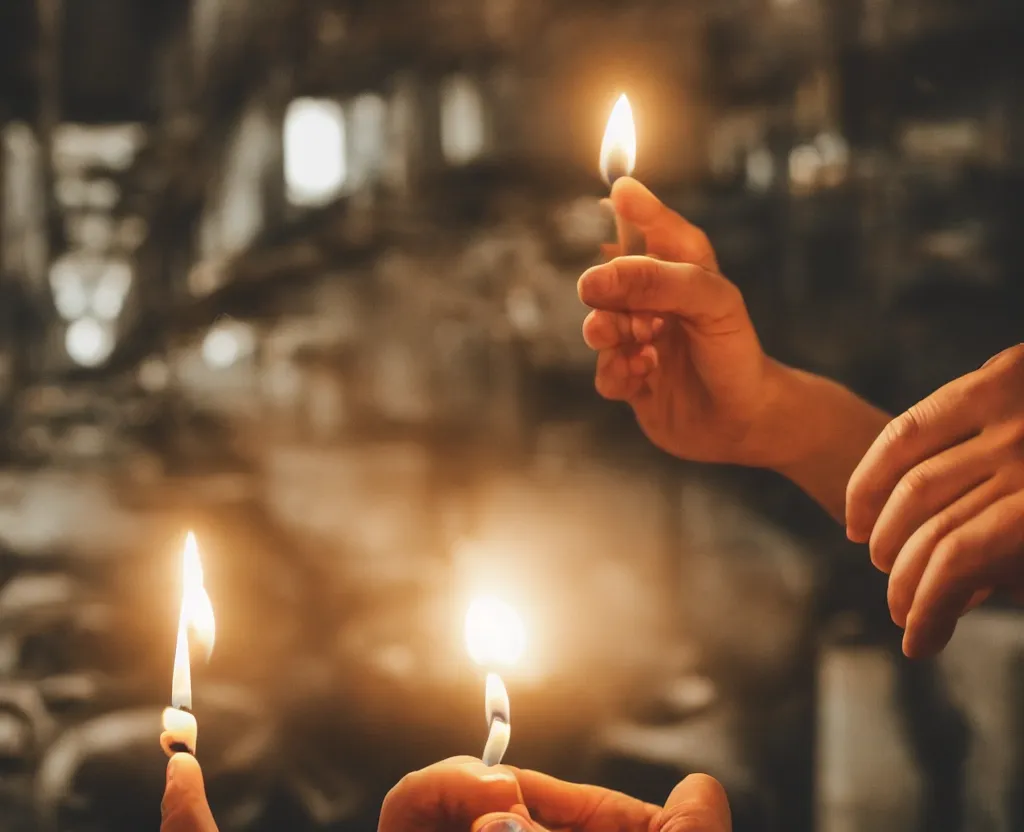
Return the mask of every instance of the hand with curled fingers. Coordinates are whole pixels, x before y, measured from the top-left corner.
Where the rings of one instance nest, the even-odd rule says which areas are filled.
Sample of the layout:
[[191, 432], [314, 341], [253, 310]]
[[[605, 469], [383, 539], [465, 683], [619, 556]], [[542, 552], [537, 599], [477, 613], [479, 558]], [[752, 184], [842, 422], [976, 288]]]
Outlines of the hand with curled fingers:
[[853, 541], [869, 543], [873, 564], [890, 575], [888, 597], [892, 619], [904, 629], [904, 651], [911, 658], [935, 654], [948, 643], [961, 616], [996, 591], [1024, 596], [1024, 343], [1002, 352], [980, 369], [950, 383], [889, 423], [855, 470], [847, 491], [847, 534]]
[[616, 181], [611, 200], [617, 213], [632, 223], [645, 237], [649, 257], [618, 257], [585, 273], [578, 283], [581, 300], [593, 309], [584, 323], [584, 339], [598, 354], [596, 387], [605, 398], [629, 402], [646, 434], [655, 444], [680, 457], [697, 460], [759, 464], [769, 449], [759, 447], [755, 429], [768, 403], [772, 364], [763, 353], [739, 290], [719, 273], [715, 253], [703, 232], [663, 205], [642, 184], [627, 178]]
[[730, 810], [723, 788], [709, 776], [693, 775], [678, 785], [662, 808], [604, 788], [566, 783], [540, 773], [503, 766], [489, 768], [476, 758], [462, 757], [449, 759], [407, 776], [385, 797], [377, 832], [544, 832], [548, 830], [571, 830], [575, 832], [731, 832]]
[[771, 468], [791, 478], [837, 518], [842, 520], [848, 476], [889, 418], [835, 383], [782, 365], [768, 357], [762, 348], [739, 290], [720, 273], [716, 255], [704, 233], [660, 202], [650, 191], [633, 179], [623, 178], [615, 182], [610, 200], [617, 214], [644, 234], [648, 257], [617, 257], [584, 273], [578, 284], [580, 299], [592, 309], [582, 326], [585, 342], [598, 353], [595, 387], [606, 398], [629, 403], [648, 439], [664, 450], [683, 459]]

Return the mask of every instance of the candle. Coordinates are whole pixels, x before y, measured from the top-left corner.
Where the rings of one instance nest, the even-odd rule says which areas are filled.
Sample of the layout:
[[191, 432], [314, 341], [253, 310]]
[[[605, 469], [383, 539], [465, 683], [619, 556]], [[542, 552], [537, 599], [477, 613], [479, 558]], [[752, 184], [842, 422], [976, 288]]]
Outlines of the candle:
[[503, 681], [496, 671], [498, 668], [511, 666], [517, 662], [525, 649], [525, 630], [521, 618], [511, 606], [495, 598], [481, 598], [471, 604], [466, 616], [465, 627], [466, 645], [471, 658], [480, 666], [488, 670], [485, 686], [485, 715], [488, 728], [488, 735], [482, 756], [485, 765], [492, 766], [500, 763], [508, 747], [510, 739], [510, 706], [508, 694]]
[[[637, 139], [632, 110], [627, 97], [624, 93], [619, 98], [610, 115], [602, 142], [600, 158], [600, 171], [605, 182], [610, 188], [619, 177], [632, 175], [636, 164], [637, 148]], [[616, 226], [621, 255], [643, 255], [646, 251], [645, 237], [634, 225], [624, 220], [616, 214]]]
[[180, 751], [195, 754], [197, 739], [197, 723], [192, 711], [192, 695], [190, 649], [193, 643], [201, 650], [204, 660], [209, 660], [215, 642], [215, 622], [211, 602], [203, 584], [203, 573], [195, 536], [189, 531], [183, 550], [182, 567], [182, 594], [177, 633], [171, 691], [171, 706], [163, 711], [163, 733], [160, 739], [161, 745], [168, 757]]

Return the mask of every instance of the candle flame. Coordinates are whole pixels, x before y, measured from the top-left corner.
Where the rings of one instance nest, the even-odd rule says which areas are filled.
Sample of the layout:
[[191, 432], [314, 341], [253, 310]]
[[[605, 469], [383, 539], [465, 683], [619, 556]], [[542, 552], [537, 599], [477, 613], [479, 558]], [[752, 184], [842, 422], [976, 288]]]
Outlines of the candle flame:
[[486, 680], [485, 709], [489, 730], [481, 760], [487, 767], [499, 764], [503, 758], [510, 742], [510, 711], [507, 691], [501, 678], [496, 673], [489, 673]]
[[209, 660], [215, 641], [215, 621], [211, 602], [203, 584], [203, 572], [195, 536], [189, 531], [183, 551], [182, 594], [173, 671], [171, 705], [176, 708], [192, 708], [190, 654], [190, 639], [203, 650], [205, 660]]
[[517, 662], [525, 649], [525, 629], [521, 618], [511, 606], [495, 598], [479, 598], [471, 604], [466, 616], [465, 627], [466, 646], [471, 657], [477, 664], [485, 667], [510, 666]]
[[623, 93], [616, 103], [609, 118], [601, 146], [600, 167], [603, 179], [609, 186], [618, 178], [632, 174], [636, 165], [637, 149], [637, 139], [632, 110], [627, 96]]
[[500, 676], [493, 672], [487, 674], [485, 693], [485, 713], [488, 726], [496, 719], [508, 724], [510, 723], [510, 704], [507, 690]]

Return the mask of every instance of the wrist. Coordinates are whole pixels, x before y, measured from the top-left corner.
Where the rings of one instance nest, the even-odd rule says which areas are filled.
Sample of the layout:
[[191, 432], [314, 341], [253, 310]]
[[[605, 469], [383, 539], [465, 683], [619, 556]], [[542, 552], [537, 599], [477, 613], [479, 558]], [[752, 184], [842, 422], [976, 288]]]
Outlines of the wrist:
[[837, 519], [842, 520], [845, 513], [845, 491], [850, 476], [858, 463], [890, 419], [889, 415], [871, 405], [843, 386], [828, 379], [771, 361], [767, 412], [763, 420], [765, 435], [761, 442], [770, 449], [763, 466], [787, 477], [818, 501]]
[[809, 416], [816, 403], [815, 384], [817, 377], [768, 358], [766, 370], [766, 389], [763, 408], [752, 436], [751, 446], [754, 452], [756, 466], [782, 473], [799, 466], [807, 459], [815, 455], [820, 438], [813, 434]]

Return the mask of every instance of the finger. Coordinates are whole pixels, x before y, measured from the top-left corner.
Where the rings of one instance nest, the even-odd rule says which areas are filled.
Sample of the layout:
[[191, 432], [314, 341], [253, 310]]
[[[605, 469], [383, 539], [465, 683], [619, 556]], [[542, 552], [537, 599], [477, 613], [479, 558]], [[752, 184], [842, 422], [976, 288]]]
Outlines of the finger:
[[161, 832], [216, 832], [217, 828], [207, 801], [202, 772], [198, 762], [192, 755], [185, 753], [177, 753], [168, 761], [166, 786], [161, 808], [162, 817]]
[[434, 832], [438, 829], [451, 828], [468, 829], [476, 819], [494, 812], [507, 812], [514, 806], [525, 804], [514, 773], [504, 766], [488, 767], [476, 758], [457, 757], [407, 775], [387, 794], [381, 809], [378, 832]]
[[480, 818], [472, 825], [471, 832], [546, 832], [540, 825], [531, 820], [525, 806], [519, 806], [508, 812], [502, 813], [491, 813]]
[[979, 589], [1001, 585], [1020, 571], [1020, 559], [1024, 553], [1024, 492], [1018, 492], [991, 505], [961, 527], [948, 535], [940, 542], [926, 568], [909, 614], [904, 640], [904, 652], [910, 657], [920, 657], [934, 654], [943, 648], [952, 636], [959, 618], [971, 598]]
[[872, 561], [877, 568], [887, 573], [891, 570], [896, 557], [913, 532], [928, 520], [989, 478], [996, 471], [1004, 453], [1003, 446], [989, 434], [983, 434], [931, 457], [913, 468], [903, 476], [889, 496], [873, 528], [870, 539], [870, 552]]
[[921, 525], [910, 537], [901, 549], [892, 567], [888, 587], [888, 603], [893, 621], [900, 627], [906, 627], [909, 612], [922, 577], [936, 547], [944, 537], [970, 520], [990, 505], [1010, 492], [1010, 488], [1001, 480], [993, 478], [962, 497], [950, 506]]
[[630, 399], [640, 391], [645, 383], [647, 375], [656, 363], [656, 352], [653, 347], [647, 345], [642, 353], [628, 353], [617, 349], [605, 350], [599, 353], [595, 384], [597, 391], [603, 398], [613, 401], [625, 401]]
[[549, 827], [568, 827], [577, 832], [647, 832], [651, 822], [661, 808], [613, 791], [593, 786], [567, 783], [537, 772], [526, 770], [516, 770], [516, 777], [522, 789], [526, 807], [534, 821]]
[[646, 257], [621, 257], [609, 263], [591, 268], [579, 279], [578, 292], [582, 302], [595, 309], [622, 312], [645, 312], [674, 314], [685, 321], [705, 327], [719, 325], [724, 329], [738, 324], [740, 315], [746, 313], [737, 287], [718, 274], [691, 263], [670, 263]]
[[655, 832], [685, 829], [694, 832], [731, 832], [731, 812], [725, 790], [714, 778], [700, 774], [694, 774], [686, 778], [675, 788], [667, 801], [655, 828]]
[[972, 373], [945, 386], [892, 421], [875, 441], [853, 473], [847, 488], [846, 515], [848, 537], [857, 542], [867, 542], [886, 500], [901, 478], [916, 465], [977, 433], [981, 427], [977, 397], [982, 394]]
[[665, 322], [663, 317], [644, 313], [630, 314], [593, 310], [585, 318], [583, 326], [584, 340], [590, 348], [598, 351], [628, 343], [650, 343], [664, 331]]
[[616, 181], [611, 191], [611, 199], [617, 214], [637, 227], [645, 235], [648, 255], [668, 260], [695, 263], [713, 271], [718, 272], [718, 266], [713, 249], [703, 231], [666, 206], [650, 191], [638, 181], [629, 177], [623, 177]]
[[616, 243], [605, 243], [600, 246], [601, 258], [606, 261], [611, 260], [621, 255], [622, 253], [621, 247]]

